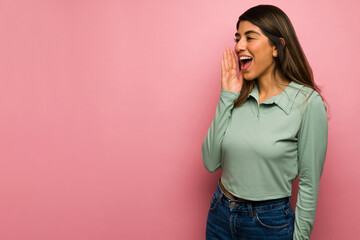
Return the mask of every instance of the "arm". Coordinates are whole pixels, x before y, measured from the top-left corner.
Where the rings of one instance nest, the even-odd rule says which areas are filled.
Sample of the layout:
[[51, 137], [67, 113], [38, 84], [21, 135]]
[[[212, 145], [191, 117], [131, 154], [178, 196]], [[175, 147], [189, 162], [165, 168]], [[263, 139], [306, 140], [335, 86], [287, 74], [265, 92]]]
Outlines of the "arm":
[[215, 116], [204, 140], [202, 145], [201, 152], [204, 165], [206, 169], [210, 172], [214, 172], [221, 167], [221, 144], [231, 116], [231, 112], [230, 112], [233, 107], [236, 100], [240, 95], [240, 93], [238, 93], [222, 89], [221, 90], [220, 100], [217, 105]]
[[309, 102], [304, 114], [298, 136], [298, 150], [299, 172], [299, 189], [296, 206], [295, 217], [295, 222], [293, 240], [309, 240], [314, 225], [317, 202], [318, 198], [319, 186], [320, 181], [326, 156], [328, 133], [328, 123], [326, 111], [326, 106], [317, 92], [315, 92], [312, 101]]

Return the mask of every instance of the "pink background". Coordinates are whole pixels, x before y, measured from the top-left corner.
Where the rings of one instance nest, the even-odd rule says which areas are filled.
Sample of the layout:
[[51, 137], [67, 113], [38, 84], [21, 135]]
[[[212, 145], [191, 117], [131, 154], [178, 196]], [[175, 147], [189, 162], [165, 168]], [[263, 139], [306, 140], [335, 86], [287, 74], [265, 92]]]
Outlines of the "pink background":
[[[211, 196], [221, 172], [211, 174], [204, 169], [201, 157], [201, 145], [213, 118], [220, 93], [220, 60], [226, 47], [234, 47], [233, 40], [238, 16], [249, 8], [261, 3], [273, 4], [284, 10], [292, 21], [304, 50], [313, 68], [315, 77], [330, 105], [329, 138], [327, 157], [321, 184], [315, 225], [311, 239], [359, 239], [359, 159], [360, 108], [358, 99], [359, 87], [359, 31], [360, 15], [358, 1], [227, 1], [225, 5], [219, 1], [131, 1], [1, 0], [0, 5], [0, 71], [1, 75], [0, 100], [0, 239], [19, 240], [167, 239], [205, 239], [205, 224]], [[297, 180], [294, 184], [292, 206], [296, 204]]]

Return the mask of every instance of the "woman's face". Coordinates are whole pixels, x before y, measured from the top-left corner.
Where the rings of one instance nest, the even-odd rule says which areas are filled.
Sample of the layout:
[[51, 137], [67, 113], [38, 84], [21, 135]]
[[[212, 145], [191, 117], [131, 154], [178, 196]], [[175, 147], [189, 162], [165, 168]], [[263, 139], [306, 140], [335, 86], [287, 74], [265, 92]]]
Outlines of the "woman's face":
[[[242, 71], [244, 72], [244, 78], [247, 80], [259, 79], [263, 79], [270, 78], [272, 69], [275, 67], [275, 63], [274, 58], [277, 54], [276, 46], [271, 46], [268, 38], [262, 33], [261, 29], [254, 25], [248, 21], [241, 21], [239, 25], [238, 32], [235, 34], [236, 38], [235, 52], [241, 64]], [[244, 65], [244, 61], [240, 61], [240, 57], [241, 55], [249, 56], [253, 59]]]

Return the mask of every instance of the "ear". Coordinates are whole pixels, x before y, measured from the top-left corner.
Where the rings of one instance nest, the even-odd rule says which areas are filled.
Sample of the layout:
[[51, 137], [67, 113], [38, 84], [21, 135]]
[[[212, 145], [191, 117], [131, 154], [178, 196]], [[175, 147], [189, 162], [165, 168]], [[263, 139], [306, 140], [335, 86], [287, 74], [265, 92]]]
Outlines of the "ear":
[[[277, 57], [278, 55], [277, 49], [275, 45], [273, 48], [273, 57]], [[280, 38], [281, 41], [283, 46], [285, 47], [286, 44], [284, 39], [282, 38]]]

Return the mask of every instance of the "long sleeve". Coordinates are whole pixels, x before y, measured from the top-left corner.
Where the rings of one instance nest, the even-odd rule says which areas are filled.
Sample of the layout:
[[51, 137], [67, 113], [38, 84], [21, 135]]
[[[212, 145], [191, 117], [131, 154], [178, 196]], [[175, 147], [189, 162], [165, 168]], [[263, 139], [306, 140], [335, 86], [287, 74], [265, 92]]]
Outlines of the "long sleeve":
[[221, 144], [227, 128], [231, 115], [231, 110], [233, 107], [236, 100], [240, 95], [240, 93], [238, 93], [222, 89], [219, 101], [217, 105], [216, 110], [215, 116], [209, 128], [202, 145], [201, 151], [204, 167], [210, 172], [214, 172], [221, 167]]
[[326, 112], [327, 108], [320, 96], [316, 91], [305, 111], [298, 134], [298, 152], [299, 174], [299, 189], [296, 206], [295, 215], [295, 222], [293, 238], [295, 240], [309, 240], [313, 229], [318, 198], [320, 180], [322, 173], [327, 151], [328, 129], [328, 121]]

